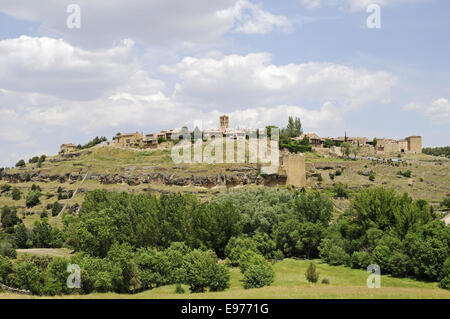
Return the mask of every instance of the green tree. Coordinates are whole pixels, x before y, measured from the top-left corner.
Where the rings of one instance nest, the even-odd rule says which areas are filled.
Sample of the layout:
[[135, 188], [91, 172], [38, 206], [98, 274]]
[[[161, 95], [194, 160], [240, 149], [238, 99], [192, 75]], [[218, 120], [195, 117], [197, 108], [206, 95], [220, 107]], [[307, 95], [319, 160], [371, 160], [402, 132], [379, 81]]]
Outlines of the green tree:
[[20, 160], [14, 165], [17, 167], [25, 167], [26, 164], [24, 160], [22, 160], [24, 159]]
[[29, 232], [23, 223], [20, 223], [15, 229], [15, 243], [16, 247], [23, 249], [28, 248], [29, 244]]
[[308, 282], [313, 283], [317, 283], [317, 282], [319, 278], [319, 274], [316, 270], [316, 265], [312, 262], [311, 262], [306, 271], [305, 276]]
[[12, 190], [11, 195], [12, 195], [12, 199], [17, 201], [21, 199], [21, 194], [20, 190], [16, 187], [15, 186]]
[[243, 287], [246, 289], [265, 287], [263, 286], [270, 286], [274, 282], [275, 274], [270, 264], [266, 262], [267, 263], [261, 264], [254, 264], [250, 265], [244, 273]]

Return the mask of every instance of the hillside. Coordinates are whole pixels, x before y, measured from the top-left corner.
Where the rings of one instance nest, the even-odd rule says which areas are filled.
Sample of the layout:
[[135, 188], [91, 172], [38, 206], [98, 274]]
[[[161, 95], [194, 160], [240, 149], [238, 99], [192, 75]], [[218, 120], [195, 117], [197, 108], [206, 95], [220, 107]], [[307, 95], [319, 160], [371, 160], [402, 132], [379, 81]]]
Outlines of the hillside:
[[[48, 157], [40, 168], [35, 164], [27, 164], [25, 168], [15, 168], [6, 170], [0, 185], [6, 183], [19, 189], [22, 195], [20, 200], [13, 200], [10, 191], [0, 194], [0, 206], [8, 205], [17, 207], [19, 212], [25, 212], [25, 225], [30, 228], [43, 209], [57, 201], [76, 211], [82, 203], [85, 194], [91, 190], [102, 188], [117, 191], [163, 193], [175, 192], [192, 193], [205, 197], [236, 188], [245, 189], [261, 187], [265, 185], [282, 184], [282, 180], [278, 182], [258, 174], [257, 164], [173, 164], [170, 149], [147, 151], [139, 151], [99, 146], [78, 152]], [[390, 164], [366, 159], [352, 160], [322, 156], [315, 153], [306, 153], [307, 187], [328, 191], [331, 195], [334, 183], [347, 184], [350, 192], [373, 186], [382, 186], [395, 189], [399, 193], [407, 192], [415, 199], [424, 199], [433, 204], [438, 204], [450, 191], [450, 180], [447, 175], [450, 168], [450, 159], [425, 155], [404, 155], [405, 164]], [[25, 203], [25, 197], [33, 184], [37, 185], [43, 190], [39, 205], [27, 209]], [[348, 200], [334, 200], [337, 212], [342, 211], [348, 206]], [[63, 193], [69, 195], [77, 190], [76, 195], [68, 199], [57, 199], [58, 188], [62, 189]], [[61, 226], [61, 216], [49, 216], [49, 222], [53, 225]], [[411, 170], [411, 178], [406, 178], [397, 172]], [[370, 181], [368, 176], [371, 170], [375, 172], [375, 181]], [[386, 155], [385, 159], [392, 158]], [[285, 187], [281, 185], [274, 187]], [[414, 183], [410, 185], [412, 179]]]

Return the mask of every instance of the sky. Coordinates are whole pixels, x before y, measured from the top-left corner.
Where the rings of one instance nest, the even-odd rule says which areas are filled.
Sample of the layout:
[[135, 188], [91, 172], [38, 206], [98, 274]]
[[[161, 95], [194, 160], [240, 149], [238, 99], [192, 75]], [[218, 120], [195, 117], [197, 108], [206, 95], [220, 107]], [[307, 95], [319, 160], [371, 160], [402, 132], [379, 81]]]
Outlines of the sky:
[[[151, 132], [203, 123], [203, 128], [218, 127], [220, 114], [229, 114], [231, 127], [256, 128], [270, 125], [285, 126], [289, 115], [300, 117], [305, 132], [314, 132], [322, 136], [355, 136], [401, 138], [412, 135], [422, 135], [424, 147], [450, 146], [450, 1], [442, 0], [207, 0], [95, 0], [0, 0], [0, 166], [12, 166], [19, 160], [42, 154], [55, 155], [63, 143], [85, 144], [95, 136], [106, 136], [109, 140], [118, 132]], [[375, 12], [367, 9], [374, 4], [379, 7], [379, 19], [373, 21]], [[379, 28], [370, 28], [368, 22], [379, 22]]]

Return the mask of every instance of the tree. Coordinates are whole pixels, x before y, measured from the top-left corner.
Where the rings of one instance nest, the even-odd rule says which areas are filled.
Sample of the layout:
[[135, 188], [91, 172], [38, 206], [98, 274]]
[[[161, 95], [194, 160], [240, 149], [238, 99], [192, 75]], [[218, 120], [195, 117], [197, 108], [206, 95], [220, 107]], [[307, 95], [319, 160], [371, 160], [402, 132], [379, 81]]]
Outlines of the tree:
[[351, 147], [350, 143], [349, 143], [346, 141], [342, 143], [341, 146], [346, 157], [348, 158], [351, 152]]
[[288, 120], [288, 124], [286, 128], [287, 135], [291, 138], [296, 137], [298, 137], [303, 133], [302, 128], [301, 119], [296, 117], [294, 121], [294, 118], [291, 116], [289, 116]]
[[8, 228], [12, 228], [18, 223], [22, 221], [17, 217], [17, 209], [14, 207], [4, 206], [1, 211], [1, 223], [3, 227], [3, 228], [7, 229]]
[[40, 201], [39, 197], [41, 196], [41, 192], [38, 190], [30, 190], [26, 197], [26, 206], [29, 207], [33, 207], [39, 204], [40, 202]]
[[316, 265], [312, 262], [311, 262], [306, 271], [305, 276], [308, 282], [313, 283], [317, 283], [317, 282], [319, 278], [319, 274], [316, 270]]
[[35, 294], [40, 294], [42, 290], [43, 286], [43, 279], [44, 281], [43, 275], [41, 271], [33, 262], [29, 260], [25, 260], [17, 265], [15, 273], [15, 283], [18, 288], [28, 290]]
[[19, 248], [23, 249], [28, 248], [29, 242], [28, 243], [29, 237], [29, 233], [27, 229], [23, 223], [20, 223], [15, 229], [15, 244], [17, 248]]
[[9, 258], [5, 257], [0, 255], [0, 281], [1, 283], [5, 283], [9, 274], [13, 272], [13, 266]]
[[213, 290], [222, 290], [229, 286], [229, 274], [225, 274], [227, 270], [223, 266], [217, 265], [216, 257], [214, 253], [210, 251], [193, 250], [190, 254], [187, 255], [183, 263], [186, 272], [185, 283], [190, 286], [191, 292], [204, 292], [207, 287]]
[[12, 195], [12, 199], [17, 201], [21, 199], [21, 194], [20, 190], [16, 187], [15, 186], [12, 190], [11, 195]]
[[243, 287], [246, 289], [254, 288], [258, 288], [266, 286], [270, 286], [273, 282], [275, 277], [275, 274], [273, 270], [271, 265], [267, 262], [261, 264], [254, 264], [250, 265], [244, 273]]
[[23, 160], [19, 160], [15, 165], [16, 167], [20, 167], [21, 168], [25, 167], [26, 164], [24, 160], [22, 159]]

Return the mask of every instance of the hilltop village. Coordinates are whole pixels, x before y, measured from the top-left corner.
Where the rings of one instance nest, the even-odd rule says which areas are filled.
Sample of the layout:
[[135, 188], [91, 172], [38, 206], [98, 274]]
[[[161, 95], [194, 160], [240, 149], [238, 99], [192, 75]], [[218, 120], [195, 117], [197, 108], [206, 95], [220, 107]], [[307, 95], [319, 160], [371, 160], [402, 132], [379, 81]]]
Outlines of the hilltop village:
[[[396, 153], [409, 153], [418, 154], [422, 153], [422, 136], [411, 136], [398, 140], [387, 138], [374, 138], [372, 141], [365, 137], [352, 137], [348, 136], [340, 137], [321, 137], [314, 133], [305, 133], [292, 139], [296, 141], [303, 141], [306, 139], [313, 150], [321, 154], [327, 154], [342, 156], [343, 153], [340, 147], [344, 142], [359, 148], [360, 153], [369, 154]], [[172, 141], [175, 136], [181, 134], [182, 129], [170, 129], [146, 134], [137, 132], [133, 133], [119, 133], [113, 138], [113, 142], [106, 141], [105, 145], [110, 146], [146, 149], [155, 149], [167, 147], [167, 142]], [[227, 139], [240, 140], [245, 140], [248, 135], [248, 130], [229, 127], [229, 116], [223, 114], [220, 118], [220, 128], [207, 129], [203, 131], [203, 139], [209, 139], [220, 136]], [[77, 150], [77, 146], [71, 143], [61, 145], [60, 152], [65, 153], [71, 152]]]

